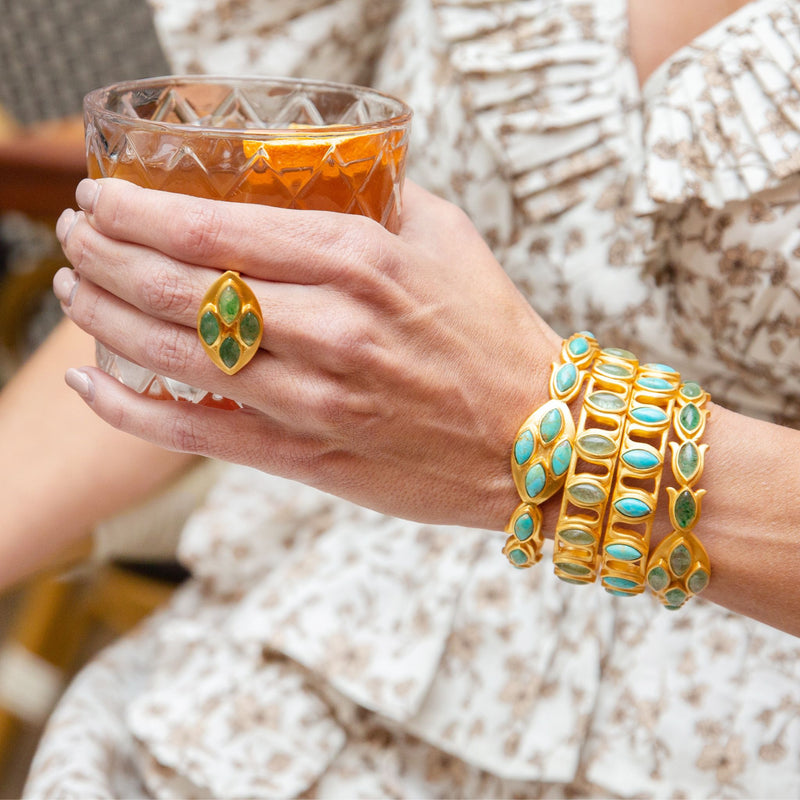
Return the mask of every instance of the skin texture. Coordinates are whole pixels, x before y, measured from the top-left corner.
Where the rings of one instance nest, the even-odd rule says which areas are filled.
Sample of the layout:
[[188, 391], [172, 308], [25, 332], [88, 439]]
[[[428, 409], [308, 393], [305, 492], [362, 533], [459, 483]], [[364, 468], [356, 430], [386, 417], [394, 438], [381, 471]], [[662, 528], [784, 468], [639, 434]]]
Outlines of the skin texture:
[[[83, 182], [77, 196], [82, 212], [65, 212], [57, 230], [74, 269], [58, 274], [54, 286], [67, 314], [88, 333], [142, 365], [244, 402], [248, 408], [232, 412], [142, 398], [93, 367], [70, 372], [68, 380], [98, 415], [113, 426], [165, 448], [213, 456], [296, 479], [386, 513], [422, 521], [502, 530], [517, 501], [508, 466], [508, 451], [519, 423], [544, 400], [551, 361], [558, 357], [559, 341], [517, 292], [462, 212], [416, 187], [408, 186], [402, 231], [396, 237], [364, 218], [221, 203], [141, 189], [120, 181]], [[707, 489], [700, 531], [713, 565], [713, 580], [705, 596], [725, 606], [800, 635], [800, 600], [794, 589], [800, 579], [800, 515], [794, 502], [800, 470], [800, 433], [746, 418], [714, 404], [704, 439], [710, 446], [701, 486]], [[261, 302], [266, 328], [261, 352], [238, 375], [226, 376], [205, 356], [194, 329], [196, 310], [207, 287], [230, 265], [235, 263]], [[653, 547], [671, 531], [664, 502], [655, 523]], [[558, 512], [557, 501], [545, 503], [545, 530], [553, 530]]]
[[[69, 316], [82, 328], [119, 353], [144, 366], [242, 402], [249, 408], [241, 414], [124, 396], [102, 374], [91, 374], [97, 388], [93, 408], [113, 425], [173, 450], [196, 452], [281, 474], [389, 513], [417, 520], [495, 527], [513, 502], [505, 452], [533, 396], [545, 400], [549, 361], [558, 354], [559, 341], [522, 298], [462, 212], [418, 188], [408, 187], [402, 230], [397, 237], [366, 218], [211, 202], [154, 193], [120, 181], [84, 182], [77, 193], [84, 213], [62, 218], [58, 229], [80, 281], [76, 289], [62, 272], [55, 285]], [[227, 377], [208, 360], [195, 333], [196, 311], [208, 286], [229, 264], [236, 264], [261, 302], [266, 327], [260, 354], [238, 374]], [[549, 358], [532, 369], [527, 350], [531, 342]], [[173, 206], [167, 220], [161, 215], [163, 203]]]

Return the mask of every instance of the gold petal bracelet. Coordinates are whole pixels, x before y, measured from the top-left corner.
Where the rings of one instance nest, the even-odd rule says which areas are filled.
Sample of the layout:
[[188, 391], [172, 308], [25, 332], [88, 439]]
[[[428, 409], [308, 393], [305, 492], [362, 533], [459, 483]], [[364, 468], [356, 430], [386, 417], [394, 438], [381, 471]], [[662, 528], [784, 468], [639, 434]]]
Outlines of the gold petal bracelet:
[[[554, 538], [553, 562], [555, 575], [568, 582], [580, 584], [594, 582], [596, 575], [602, 524], [610, 494], [634, 378], [639, 362], [631, 352], [614, 348], [607, 348], [600, 351], [592, 366], [579, 419], [571, 461], [567, 473], [560, 514]], [[578, 472], [579, 462], [586, 462], [596, 468]]]
[[693, 488], [703, 473], [705, 453], [709, 445], [697, 443], [704, 431], [709, 411], [704, 407], [710, 395], [694, 382], [687, 382], [681, 385], [673, 416], [673, 430], [679, 442], [671, 442], [672, 458], [672, 471], [678, 488], [668, 487], [670, 521], [675, 530], [659, 544], [647, 562], [647, 583], [668, 609], [677, 610], [693, 595], [703, 591], [709, 583], [711, 574], [709, 557], [693, 530], [700, 516], [702, 498], [707, 491]]
[[571, 458], [575, 428], [573, 419], [566, 404], [579, 393], [588, 369], [597, 353], [598, 345], [593, 335], [585, 331], [574, 334], [562, 343], [561, 362], [552, 363], [550, 386], [551, 399], [531, 414], [520, 427], [514, 441], [511, 457], [512, 474], [521, 502], [515, 510], [505, 530], [510, 534], [502, 550], [512, 565], [519, 568], [529, 568], [541, 559], [543, 541], [542, 530], [542, 515], [538, 506], [562, 487]]

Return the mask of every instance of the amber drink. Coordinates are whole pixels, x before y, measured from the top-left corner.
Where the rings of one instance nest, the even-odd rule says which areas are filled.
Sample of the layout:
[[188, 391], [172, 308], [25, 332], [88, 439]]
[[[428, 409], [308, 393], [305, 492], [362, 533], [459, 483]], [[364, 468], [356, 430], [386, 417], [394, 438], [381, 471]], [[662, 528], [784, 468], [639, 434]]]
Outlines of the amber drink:
[[[392, 231], [397, 231], [401, 209], [401, 194], [411, 112], [401, 101], [366, 88], [297, 79], [219, 78], [193, 76], [150, 79], [108, 86], [88, 94], [84, 102], [88, 171], [91, 177], [118, 177], [151, 188], [228, 201], [258, 203], [289, 208], [331, 211], [369, 216]], [[130, 387], [153, 396], [224, 405], [228, 402], [203, 390], [155, 374], [114, 355], [98, 344], [98, 364]]]

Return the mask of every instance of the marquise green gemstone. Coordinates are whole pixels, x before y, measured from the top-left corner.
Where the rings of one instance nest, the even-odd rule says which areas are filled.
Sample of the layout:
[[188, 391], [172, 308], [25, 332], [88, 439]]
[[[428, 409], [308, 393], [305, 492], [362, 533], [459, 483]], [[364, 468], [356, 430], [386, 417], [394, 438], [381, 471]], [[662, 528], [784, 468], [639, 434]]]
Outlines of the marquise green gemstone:
[[610, 411], [620, 411], [626, 409], [626, 402], [620, 397], [610, 392], [599, 391], [590, 395], [587, 400], [590, 404], [601, 410]]
[[670, 568], [676, 576], [681, 577], [687, 572], [691, 565], [692, 561], [691, 554], [687, 547], [683, 544], [679, 544], [673, 549], [669, 559]]
[[539, 430], [543, 443], [548, 444], [554, 440], [562, 430], [564, 423], [563, 417], [561, 412], [558, 408], [554, 408], [546, 413], [539, 426]]
[[606, 551], [612, 558], [625, 561], [633, 561], [641, 558], [643, 552], [630, 545], [618, 543], [605, 546]]
[[626, 517], [636, 519], [648, 516], [652, 511], [651, 507], [646, 503], [638, 498], [634, 497], [623, 497], [615, 502], [614, 506], [617, 511]]
[[681, 388], [681, 392], [685, 397], [695, 399], [703, 395], [703, 389], [694, 381], [690, 381], [683, 384]]
[[571, 461], [572, 453], [572, 444], [568, 441], [564, 441], [558, 444], [553, 452], [551, 459], [551, 467], [553, 474], [557, 477], [561, 477], [567, 470]]
[[220, 357], [224, 364], [231, 370], [240, 358], [240, 348], [237, 342], [232, 337], [226, 337], [220, 345], [219, 352]]
[[683, 590], [678, 588], [674, 588], [667, 591], [664, 596], [669, 606], [679, 606], [686, 600], [687, 596]]
[[543, 466], [540, 462], [536, 462], [527, 472], [525, 478], [525, 488], [530, 498], [534, 498], [542, 491], [546, 483], [547, 477]]
[[514, 525], [514, 532], [516, 536], [520, 541], [524, 541], [531, 537], [534, 528], [533, 521], [530, 515], [526, 513], [519, 516]]
[[579, 449], [593, 456], [602, 457], [612, 455], [616, 449], [614, 442], [606, 436], [599, 434], [588, 433], [581, 436], [578, 440]]
[[690, 490], [686, 489], [677, 495], [674, 505], [673, 510], [675, 521], [678, 527], [684, 530], [691, 526], [695, 519], [697, 509], [694, 497]]
[[635, 355], [631, 352], [625, 349], [613, 347], [604, 348], [601, 352], [602, 353], [626, 359], [633, 361], [637, 360]]
[[651, 469], [660, 463], [660, 457], [651, 451], [640, 448], [633, 448], [622, 453], [621, 457], [624, 463], [633, 468], [641, 471]]
[[569, 575], [576, 576], [587, 576], [591, 575], [591, 571], [587, 566], [564, 561], [557, 562], [553, 565]]
[[556, 373], [555, 380], [556, 389], [561, 394], [565, 394], [575, 386], [578, 378], [578, 371], [575, 365], [571, 362], [567, 362], [560, 367]]
[[593, 536], [588, 532], [580, 529], [576, 529], [566, 529], [559, 532], [560, 537], [567, 542], [574, 545], [583, 546], [590, 546], [594, 544], [595, 540]]
[[655, 592], [659, 592], [666, 588], [670, 582], [669, 574], [660, 566], [656, 566], [649, 571], [647, 578], [648, 583]]
[[565, 583], [576, 585], [586, 585], [587, 583], [586, 581], [570, 578], [565, 577], [560, 575], [556, 576]]
[[696, 569], [691, 575], [687, 583], [689, 590], [695, 594], [702, 592], [705, 589], [709, 582], [709, 575], [704, 569]]
[[690, 441], [682, 443], [677, 455], [677, 467], [682, 477], [687, 481], [694, 475], [697, 470], [699, 462], [699, 452], [695, 444]]
[[206, 311], [201, 317], [199, 328], [200, 335], [204, 342], [210, 346], [214, 344], [218, 338], [220, 333], [220, 328], [219, 323], [215, 315], [210, 311]]
[[527, 563], [528, 557], [526, 553], [522, 550], [518, 548], [513, 548], [515, 549], [510, 550], [508, 556], [512, 563], [517, 566], [521, 566]]
[[702, 418], [699, 410], [694, 403], [688, 403], [681, 411], [679, 415], [680, 424], [690, 434], [696, 430], [699, 426]]
[[218, 307], [220, 315], [226, 324], [231, 324], [237, 316], [239, 312], [241, 303], [239, 296], [236, 291], [232, 286], [226, 286], [219, 296]]
[[607, 364], [601, 363], [595, 368], [598, 373], [611, 377], [619, 377], [626, 378], [632, 376], [632, 370], [628, 367], [615, 364]]
[[588, 506], [596, 505], [602, 502], [606, 498], [606, 494], [601, 488], [589, 483], [581, 483], [569, 487], [568, 492], [571, 497], [581, 505]]
[[517, 464], [521, 465], [528, 461], [533, 453], [535, 444], [533, 433], [526, 428], [518, 437], [515, 443], [514, 450], [514, 457]]
[[252, 311], [247, 311], [239, 322], [239, 330], [242, 341], [249, 347], [257, 341], [261, 331], [261, 327], [259, 319]]

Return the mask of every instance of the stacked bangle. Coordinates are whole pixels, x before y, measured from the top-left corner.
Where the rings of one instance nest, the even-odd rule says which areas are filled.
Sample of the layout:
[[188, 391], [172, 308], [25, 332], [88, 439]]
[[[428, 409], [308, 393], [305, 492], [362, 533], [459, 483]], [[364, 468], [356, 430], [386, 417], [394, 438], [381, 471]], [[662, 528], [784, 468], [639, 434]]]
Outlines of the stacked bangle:
[[[611, 489], [634, 377], [638, 363], [633, 353], [608, 347], [600, 351], [592, 366], [577, 427], [574, 450], [566, 480], [559, 519], [554, 539], [553, 561], [555, 575], [569, 583], [590, 583], [595, 580], [603, 520]], [[578, 471], [584, 462], [595, 467]]]
[[647, 563], [647, 582], [668, 609], [674, 610], [681, 607], [691, 596], [704, 590], [710, 581], [710, 562], [705, 549], [693, 531], [700, 516], [702, 498], [706, 493], [704, 489], [692, 489], [703, 473], [705, 454], [708, 444], [697, 444], [704, 431], [709, 411], [703, 407], [710, 396], [694, 382], [686, 382], [680, 388], [673, 417], [673, 429], [678, 441], [669, 443], [672, 453], [672, 473], [679, 488], [668, 487], [669, 515], [674, 530], [655, 550]]
[[[704, 590], [710, 579], [710, 565], [706, 551], [693, 532], [705, 491], [693, 488], [702, 474], [707, 445], [699, 444], [709, 412], [704, 406], [710, 396], [694, 382], [682, 383], [676, 370], [662, 364], [640, 364], [631, 352], [614, 348], [600, 349], [591, 333], [579, 332], [562, 343], [561, 361], [553, 364], [549, 386], [551, 399], [528, 417], [518, 431], [511, 453], [512, 476], [521, 501], [509, 520], [504, 553], [515, 567], [530, 567], [541, 559], [543, 539], [540, 504], [564, 488], [554, 539], [553, 558], [555, 575], [575, 585], [594, 582], [600, 565], [601, 584], [613, 595], [640, 595], [648, 584], [668, 609], [680, 608], [690, 596]], [[668, 487], [669, 513], [674, 531], [649, 555], [651, 534], [668, 443], [671, 449], [671, 466], [677, 488]], [[577, 424], [573, 423], [567, 403], [577, 397], [585, 382], [586, 388]], [[677, 441], [667, 442], [672, 430]]]
[[645, 571], [673, 408], [679, 385], [679, 377], [675, 371], [662, 365], [645, 365], [639, 369], [635, 381], [617, 468], [616, 480], [603, 545], [601, 582], [606, 590], [616, 595], [627, 596], [639, 594], [644, 591]]

